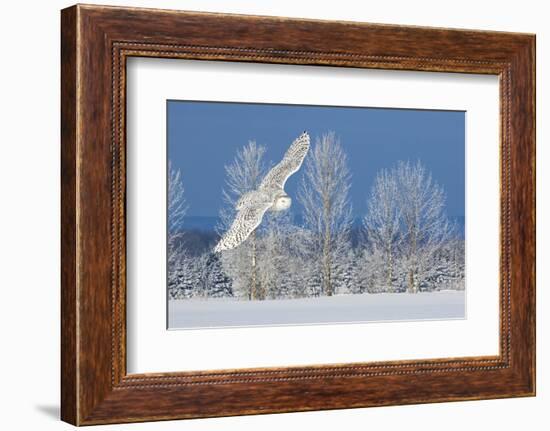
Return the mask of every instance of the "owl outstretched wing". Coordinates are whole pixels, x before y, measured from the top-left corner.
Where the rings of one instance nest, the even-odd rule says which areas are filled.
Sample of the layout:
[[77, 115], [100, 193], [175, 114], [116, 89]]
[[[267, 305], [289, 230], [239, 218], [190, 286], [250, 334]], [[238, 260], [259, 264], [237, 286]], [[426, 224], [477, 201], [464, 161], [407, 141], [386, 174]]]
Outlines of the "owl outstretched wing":
[[264, 214], [273, 203], [267, 200], [265, 194], [260, 192], [248, 192], [247, 199], [241, 202], [239, 209], [233, 222], [230, 228], [223, 236], [214, 249], [214, 252], [220, 252], [226, 250], [234, 249], [245, 241], [250, 235], [260, 224]]
[[291, 145], [286, 152], [282, 160], [267, 173], [260, 185], [260, 189], [264, 188], [276, 188], [283, 189], [288, 178], [293, 174], [299, 170], [310, 146], [310, 138], [308, 132], [303, 132]]

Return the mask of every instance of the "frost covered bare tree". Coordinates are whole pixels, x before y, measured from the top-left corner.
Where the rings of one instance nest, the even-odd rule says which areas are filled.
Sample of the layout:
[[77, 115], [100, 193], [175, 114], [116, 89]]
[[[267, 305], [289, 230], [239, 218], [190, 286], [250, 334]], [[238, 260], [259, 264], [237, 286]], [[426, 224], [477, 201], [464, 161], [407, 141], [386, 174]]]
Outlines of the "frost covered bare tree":
[[187, 209], [184, 193], [184, 189], [180, 169], [174, 169], [169, 161], [168, 170], [168, 197], [167, 201], [168, 223], [168, 249], [169, 253], [168, 260], [176, 259], [182, 251], [181, 242], [182, 234], [181, 230]]
[[405, 268], [406, 283], [408, 291], [414, 293], [418, 292], [420, 284], [431, 276], [430, 272], [434, 270], [433, 259], [445, 243], [449, 241], [452, 235], [452, 229], [445, 212], [445, 195], [442, 187], [433, 180], [431, 175], [420, 162], [413, 163], [400, 161], [394, 171], [397, 182], [400, 213], [402, 224], [402, 233], [401, 246], [403, 254], [403, 264]]
[[168, 280], [169, 288], [173, 289], [177, 287], [178, 279], [182, 278], [182, 273], [185, 257], [185, 250], [183, 246], [183, 232], [182, 234], [183, 221], [187, 210], [181, 173], [180, 169], [175, 169], [169, 161], [168, 168], [167, 213], [168, 217], [167, 248]]
[[[458, 229], [450, 223], [445, 212], [445, 195], [442, 187], [433, 180], [430, 174], [420, 162], [413, 163], [401, 161], [392, 169], [380, 171], [375, 178], [368, 201], [368, 211], [363, 221], [367, 247], [363, 254], [364, 267], [372, 274], [362, 274], [363, 280], [369, 279], [370, 286], [369, 291], [388, 291], [393, 292], [406, 290], [412, 293], [418, 292], [420, 288], [431, 290], [451, 286], [458, 289], [463, 282], [464, 265], [460, 263], [461, 255], [463, 261], [463, 240], [458, 237]], [[380, 283], [375, 288], [373, 283]]]
[[333, 132], [329, 132], [317, 139], [305, 162], [305, 169], [298, 193], [298, 199], [303, 208], [304, 225], [311, 232], [309, 247], [312, 263], [318, 265], [321, 281], [319, 294], [329, 296], [336, 293], [337, 279], [342, 275], [350, 245], [349, 236], [352, 223], [352, 213], [349, 193], [351, 182], [351, 177], [347, 164], [347, 157], [339, 141]]
[[[266, 166], [264, 159], [266, 148], [251, 140], [247, 145], [238, 150], [235, 158], [230, 164], [225, 166], [226, 178], [225, 187], [223, 191], [223, 200], [225, 205], [220, 212], [221, 221], [217, 232], [221, 234], [229, 228], [235, 216], [235, 205], [242, 195], [257, 188], [266, 173]], [[245, 242], [235, 249], [224, 251], [222, 255], [222, 263], [224, 269], [233, 281], [233, 294], [251, 299], [262, 299], [266, 296], [258, 282], [258, 266], [257, 233], [253, 232]]]
[[366, 235], [366, 242], [370, 249], [368, 264], [376, 257], [382, 258], [384, 276], [382, 281], [387, 291], [394, 291], [393, 281], [395, 276], [395, 261], [402, 237], [400, 232], [401, 212], [397, 177], [393, 172], [383, 169], [376, 176], [370, 194], [367, 213], [363, 220], [363, 224]]

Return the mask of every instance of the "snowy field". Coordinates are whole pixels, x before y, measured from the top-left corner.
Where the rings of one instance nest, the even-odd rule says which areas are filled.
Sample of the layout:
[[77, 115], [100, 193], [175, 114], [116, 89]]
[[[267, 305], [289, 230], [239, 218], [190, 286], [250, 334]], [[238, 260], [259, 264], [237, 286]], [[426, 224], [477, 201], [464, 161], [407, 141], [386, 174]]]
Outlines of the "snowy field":
[[242, 301], [230, 299], [186, 299], [169, 301], [169, 329], [207, 328], [280, 325], [320, 324], [337, 323], [445, 319], [458, 319], [465, 318], [465, 291], [442, 291], [438, 292], [411, 294], [406, 293], [390, 294], [376, 294], [344, 295], [328, 297], [256, 301]]

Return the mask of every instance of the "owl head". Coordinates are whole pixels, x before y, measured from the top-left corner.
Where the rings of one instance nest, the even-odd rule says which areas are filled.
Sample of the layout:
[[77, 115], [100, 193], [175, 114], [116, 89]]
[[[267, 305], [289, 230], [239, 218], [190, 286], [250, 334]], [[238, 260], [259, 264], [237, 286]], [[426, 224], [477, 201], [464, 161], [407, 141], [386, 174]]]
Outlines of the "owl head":
[[291, 206], [292, 200], [287, 194], [281, 194], [275, 197], [274, 203], [270, 209], [273, 211], [281, 211], [286, 210]]

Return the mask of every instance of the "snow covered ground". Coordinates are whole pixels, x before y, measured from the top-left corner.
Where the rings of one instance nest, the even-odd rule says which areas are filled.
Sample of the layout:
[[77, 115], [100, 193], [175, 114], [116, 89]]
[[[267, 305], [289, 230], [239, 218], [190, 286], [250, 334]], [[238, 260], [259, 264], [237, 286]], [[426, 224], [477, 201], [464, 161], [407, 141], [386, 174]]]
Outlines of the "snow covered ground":
[[455, 319], [465, 318], [465, 291], [442, 291], [438, 292], [411, 294], [406, 293], [388, 294], [341, 295], [329, 297], [256, 301], [242, 301], [230, 299], [186, 299], [169, 301], [169, 328], [174, 329], [282, 325], [339, 323], [412, 320]]

